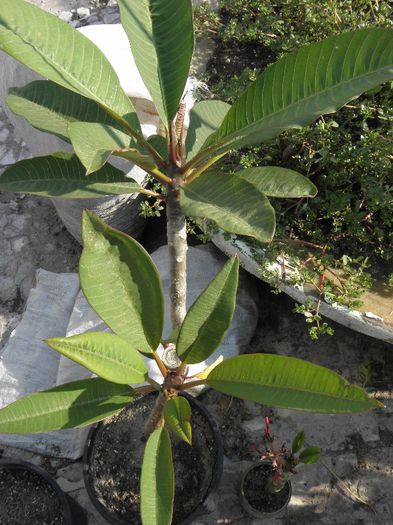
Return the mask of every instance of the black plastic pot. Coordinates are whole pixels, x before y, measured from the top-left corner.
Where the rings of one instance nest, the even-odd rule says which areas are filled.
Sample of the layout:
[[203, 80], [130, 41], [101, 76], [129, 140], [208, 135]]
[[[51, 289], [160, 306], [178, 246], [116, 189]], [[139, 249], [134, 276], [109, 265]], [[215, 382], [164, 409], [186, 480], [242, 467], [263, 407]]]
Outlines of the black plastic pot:
[[[45, 483], [50, 486], [55, 496], [58, 500], [62, 518], [63, 518], [64, 525], [83, 525], [87, 522], [84, 513], [78, 504], [70, 497], [64, 493], [54, 479], [43, 469], [35, 465], [19, 459], [11, 458], [2, 458], [0, 461], [0, 469], [26, 471], [32, 473], [40, 478]], [[29, 515], [24, 516], [26, 525], [30, 524]], [[0, 503], [4, 506], [4, 501]]]
[[240, 501], [243, 508], [251, 517], [259, 518], [276, 517], [284, 513], [289, 503], [292, 493], [292, 489], [291, 482], [288, 480], [281, 491], [272, 493], [265, 490], [265, 487], [269, 485], [268, 481], [271, 477], [273, 473], [273, 468], [270, 460], [263, 460], [247, 469], [241, 479], [240, 492]]
[[[118, 416], [122, 419], [122, 414], [129, 410], [144, 410], [154, 402], [156, 394], [153, 393], [138, 399], [123, 411], [92, 428], [88, 436], [84, 452], [84, 478], [87, 491], [93, 504], [102, 517], [112, 525], [137, 524], [139, 519], [139, 503], [133, 506], [130, 502], [129, 492], [124, 491], [124, 510], [114, 512], [94, 486], [97, 480], [95, 468], [96, 462], [96, 452], [102, 442], [103, 455], [110, 447], [118, 448], [119, 441], [125, 452], [119, 451], [119, 455], [113, 465], [108, 467], [111, 471], [111, 494], [117, 493], [121, 502], [123, 498], [121, 491], [122, 487], [120, 480], [129, 474], [130, 479], [134, 475], [124, 466], [124, 473], [119, 472], [133, 453], [127, 442], [128, 437], [124, 429], [116, 445], [112, 443], [105, 433], [105, 424], [113, 425], [111, 432], [115, 429], [115, 425], [121, 425], [115, 421]], [[193, 429], [193, 436], [195, 430], [194, 425], [198, 425], [198, 420], [203, 421], [206, 431], [202, 434], [199, 430], [199, 435], [203, 435], [209, 444], [209, 472], [203, 474], [209, 481], [206, 487], [206, 491], [190, 512], [176, 521], [176, 513], [173, 521], [173, 525], [184, 525], [192, 523], [204, 510], [204, 504], [217, 488], [222, 474], [223, 466], [223, 447], [221, 435], [216, 423], [204, 406], [192, 396], [182, 393], [191, 404], [193, 416], [191, 422]], [[181, 447], [190, 447], [182, 441], [173, 438], [172, 443], [175, 468], [181, 463]], [[141, 437], [137, 444], [140, 449], [138, 453], [143, 454], [144, 443], [143, 432], [143, 424], [136, 423], [139, 414], [135, 419], [135, 424], [127, 422], [128, 428], [138, 428], [138, 433]], [[175, 489], [175, 509], [177, 504], [183, 513], [185, 506], [182, 502], [181, 495], [177, 500]], [[127, 499], [127, 504], [138, 517], [130, 518], [129, 511], [125, 511]], [[138, 479], [138, 488], [140, 472], [136, 465], [132, 471]], [[183, 472], [188, 468], [180, 464], [180, 468]], [[105, 457], [100, 457], [100, 464], [105, 462]], [[113, 450], [108, 453], [108, 457], [112, 457]], [[188, 498], [192, 498], [193, 494], [188, 493]]]

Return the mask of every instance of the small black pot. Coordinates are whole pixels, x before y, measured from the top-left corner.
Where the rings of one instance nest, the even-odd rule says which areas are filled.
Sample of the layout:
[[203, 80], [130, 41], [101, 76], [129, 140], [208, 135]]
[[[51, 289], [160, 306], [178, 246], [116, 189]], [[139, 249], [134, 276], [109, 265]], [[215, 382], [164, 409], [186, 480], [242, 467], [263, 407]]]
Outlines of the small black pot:
[[288, 480], [280, 491], [271, 493], [265, 490], [269, 480], [274, 472], [272, 464], [269, 460], [263, 460], [247, 469], [241, 480], [240, 493], [240, 497], [241, 505], [248, 515], [258, 518], [276, 517], [283, 513], [287, 507], [291, 498], [292, 492], [291, 482]]
[[[86, 523], [86, 519], [84, 519], [84, 514], [78, 504], [71, 498], [64, 493], [54, 479], [43, 469], [35, 465], [19, 459], [11, 458], [0, 459], [0, 469], [24, 471], [31, 473], [36, 477], [38, 476], [43, 483], [50, 486], [59, 503], [59, 508], [63, 519], [64, 525], [78, 525]], [[25, 515], [23, 518], [26, 524], [30, 524], [29, 516]], [[0, 503], [4, 506], [4, 501]]]
[[[139, 398], [120, 413], [100, 423], [91, 429], [86, 442], [83, 459], [84, 463], [84, 478], [87, 491], [97, 511], [112, 525], [137, 524], [139, 520], [139, 503], [132, 505], [130, 491], [124, 487], [123, 482], [128, 483], [133, 477], [139, 490], [140, 464], [140, 456], [134, 467], [133, 456], [143, 455], [145, 440], [143, 436], [143, 425], [141, 421], [142, 415], [149, 414], [151, 405], [155, 402], [156, 392]], [[173, 525], [184, 525], [192, 523], [204, 510], [204, 504], [208, 497], [217, 489], [223, 471], [223, 447], [221, 435], [216, 423], [204, 406], [192, 396], [182, 393], [190, 403], [192, 410], [191, 422], [194, 436], [197, 431], [202, 441], [206, 440], [207, 446], [200, 449], [208, 450], [208, 469], [205, 461], [192, 460], [192, 466], [199, 464], [205, 465], [202, 476], [206, 482], [202, 485], [207, 489], [189, 512], [184, 510], [189, 501], [196, 493], [191, 489], [186, 492], [188, 500], [183, 502], [181, 495], [176, 500], [177, 486], [175, 492], [175, 507], [178, 500], [180, 513], [188, 512], [178, 520], [175, 509]], [[198, 451], [198, 447], [190, 451], [190, 446], [172, 435], [172, 447], [175, 467], [188, 474], [190, 483], [194, 479], [198, 490], [202, 484], [197, 483], [189, 470], [190, 464], [182, 464], [181, 460], [185, 455], [182, 451], [192, 455]], [[124, 500], [124, 509], [118, 508], [114, 511], [95, 486], [102, 479], [111, 479], [110, 494], [118, 495], [120, 503]], [[113, 459], [113, 465], [108, 465], [108, 469], [99, 479], [96, 467], [105, 464], [105, 455], [108, 450], [108, 457], [111, 461], [113, 457], [113, 450], [118, 450], [118, 456]], [[132, 421], [123, 422], [123, 415], [133, 411], [137, 414]], [[132, 432], [141, 436], [137, 439], [129, 438], [127, 432], [128, 428], [139, 429]], [[111, 440], [113, 430], [117, 431], [120, 429], [115, 441]], [[203, 422], [203, 432], [198, 428], [199, 422]], [[125, 467], [126, 462], [131, 464], [131, 468]], [[105, 428], [109, 428], [110, 434], [106, 434]], [[100, 450], [99, 457], [96, 450]], [[138, 500], [140, 495], [136, 494]]]

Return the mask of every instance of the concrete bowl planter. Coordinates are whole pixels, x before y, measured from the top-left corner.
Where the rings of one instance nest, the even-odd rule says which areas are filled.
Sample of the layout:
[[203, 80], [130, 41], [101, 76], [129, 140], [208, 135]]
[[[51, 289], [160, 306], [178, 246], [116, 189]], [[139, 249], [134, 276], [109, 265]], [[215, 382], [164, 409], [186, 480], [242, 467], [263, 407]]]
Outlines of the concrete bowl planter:
[[[375, 338], [393, 344], [393, 287], [389, 287], [382, 282], [376, 282], [372, 289], [366, 292], [363, 297], [364, 305], [357, 311], [322, 299], [320, 306], [320, 313], [330, 319], [358, 332]], [[280, 275], [277, 284], [278, 288], [296, 301], [303, 304], [308, 300], [316, 304], [318, 299], [312, 289], [304, 286], [292, 286], [284, 279], [282, 263], [279, 259], [269, 259], [263, 247], [257, 248], [245, 240], [234, 235], [229, 236], [220, 231], [213, 236], [212, 241], [216, 246], [228, 256], [239, 255], [241, 266], [255, 276], [262, 280], [260, 260], [266, 261], [268, 270], [272, 275]], [[292, 268], [290, 259], [287, 259], [285, 267], [287, 275], [296, 270]]]
[[51, 476], [42, 468], [20, 459], [3, 457], [0, 461], [0, 492], [1, 498], [0, 523], [23, 523], [34, 525], [45, 523], [51, 524], [74, 525], [87, 525], [87, 519], [85, 513], [76, 501], [65, 493]]
[[292, 495], [292, 489], [290, 480], [286, 481], [284, 486], [279, 492], [271, 492], [265, 489], [270, 483], [274, 471], [271, 462], [267, 460], [262, 460], [257, 463], [246, 470], [242, 477], [240, 485], [240, 501], [243, 508], [250, 517], [263, 519], [280, 517], [286, 510]]
[[[87, 491], [96, 509], [107, 522], [113, 525], [140, 524], [140, 503], [139, 486], [145, 439], [143, 431], [145, 421], [155, 401], [156, 394], [154, 393], [139, 398], [121, 412], [105, 420], [92, 428], [87, 439], [84, 454], [84, 478]], [[206, 409], [198, 400], [187, 394], [183, 394], [192, 406], [192, 447], [172, 434], [171, 439], [175, 473], [175, 495], [173, 521], [174, 525], [192, 524], [203, 511], [207, 498], [212, 495], [217, 487], [222, 474], [223, 464], [223, 447], [220, 433], [216, 423]]]
[[[146, 220], [140, 213], [140, 205], [143, 199], [142, 194], [135, 193], [127, 195], [111, 195], [99, 198], [67, 199], [56, 198], [51, 200], [60, 218], [73, 237], [82, 245], [82, 240], [81, 221], [83, 210], [87, 208], [93, 211], [112, 227], [120, 230], [137, 239], [141, 237], [145, 226]], [[143, 185], [146, 183], [146, 174], [139, 167], [135, 166], [129, 173], [132, 178]]]
[[[140, 76], [133, 59], [126, 34], [120, 24], [102, 24], [98, 25], [88, 25], [77, 29], [96, 44], [106, 56], [114, 68], [126, 93], [132, 101], [141, 123], [142, 132], [146, 137], [158, 132], [160, 122], [150, 96]], [[81, 243], [81, 217], [84, 207], [94, 211], [112, 226], [121, 230], [137, 238], [142, 235], [145, 219], [139, 214], [140, 204], [144, 197], [137, 193], [129, 195], [111, 196], [94, 199], [51, 199], [60, 217], [71, 234]], [[8, 55], [0, 51], [0, 65], [2, 73], [0, 80], [0, 103], [19, 137], [23, 139], [33, 156], [43, 156], [58, 151], [72, 151], [72, 146], [57, 137], [34, 128], [23, 118], [11, 112], [6, 105], [7, 92], [10, 87], [19, 87], [41, 78]], [[124, 171], [141, 185], [147, 184], [147, 175], [143, 170], [122, 159], [111, 157], [110, 162]], [[83, 22], [89, 24], [89, 17]]]

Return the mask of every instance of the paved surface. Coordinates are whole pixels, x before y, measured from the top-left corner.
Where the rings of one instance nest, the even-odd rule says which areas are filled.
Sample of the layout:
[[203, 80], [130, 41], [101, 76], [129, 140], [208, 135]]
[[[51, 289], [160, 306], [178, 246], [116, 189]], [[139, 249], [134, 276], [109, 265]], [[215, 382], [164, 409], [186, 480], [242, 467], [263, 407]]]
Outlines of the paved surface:
[[[323, 448], [325, 464], [335, 472], [329, 471], [321, 464], [301, 468], [293, 480], [293, 495], [288, 512], [283, 518], [263, 521], [263, 524], [304, 525], [361, 525], [393, 523], [393, 440], [392, 347], [337, 326], [335, 335], [316, 344], [309, 341], [302, 317], [291, 313], [293, 305], [285, 295], [273, 296], [266, 285], [256, 281], [260, 296], [260, 322], [249, 352], [262, 351], [305, 358], [334, 369], [352, 381], [360, 382], [359, 367], [366, 364], [370, 370], [370, 392], [376, 392], [387, 407], [367, 414], [350, 416], [321, 416], [271, 409], [229, 398], [212, 392], [204, 394], [205, 402], [218, 421], [223, 434], [225, 453], [224, 476], [218, 493], [209, 501], [209, 510], [194, 525], [227, 524], [258, 525], [261, 521], [245, 517], [238, 500], [238, 486], [241, 474], [255, 458], [250, 452], [251, 443], [261, 444], [263, 432], [263, 417], [268, 414], [273, 422], [272, 430], [279, 440], [290, 442], [297, 430], [305, 429], [308, 441]], [[0, 347], [19, 320], [27, 297], [34, 282], [35, 269], [39, 267], [58, 272], [74, 271], [81, 249], [63, 227], [48, 200], [0, 193]], [[97, 514], [88, 499], [83, 483], [81, 462], [72, 463], [51, 458], [45, 458], [22, 451], [7, 449], [3, 454], [19, 456], [41, 465], [57, 477], [62, 488], [78, 499], [89, 514], [89, 525], [99, 525], [105, 523]], [[30, 154], [0, 110], [0, 168]], [[79, 8], [95, 9], [98, 2], [57, 0], [30, 0], [70, 21], [87, 15], [87, 11], [75, 11]], [[371, 507], [361, 504], [355, 497], [363, 498]], [[338, 475], [346, 485], [337, 480]], [[352, 491], [350, 496], [345, 486]]]

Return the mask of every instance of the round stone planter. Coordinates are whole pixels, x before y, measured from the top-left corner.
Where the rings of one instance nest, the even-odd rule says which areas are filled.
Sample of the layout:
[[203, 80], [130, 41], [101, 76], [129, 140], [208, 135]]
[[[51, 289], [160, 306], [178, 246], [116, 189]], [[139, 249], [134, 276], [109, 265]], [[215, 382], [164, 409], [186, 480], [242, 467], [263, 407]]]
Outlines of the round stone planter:
[[273, 474], [273, 469], [270, 461], [263, 460], [247, 469], [242, 477], [240, 487], [240, 501], [243, 508], [249, 516], [261, 519], [273, 517], [275, 518], [281, 516], [285, 511], [291, 498], [292, 492], [291, 482], [288, 480], [279, 492], [268, 492], [265, 487], [269, 485]]
[[[86, 488], [95, 507], [107, 522], [114, 525], [140, 524], [140, 502], [139, 487], [144, 448], [146, 441], [143, 432], [145, 422], [155, 402], [156, 393], [138, 399], [121, 412], [101, 422], [90, 431], [86, 444], [84, 455], [84, 476]], [[204, 503], [217, 487], [222, 474], [223, 464], [223, 445], [217, 425], [203, 405], [191, 396], [183, 394], [191, 403], [192, 447], [171, 433], [172, 450], [175, 473], [175, 493], [173, 525], [184, 525], [193, 523], [203, 511]]]
[[[349, 328], [364, 334], [384, 341], [393, 344], [393, 316], [392, 312], [393, 296], [393, 288], [377, 282], [372, 289], [364, 294], [364, 303], [360, 310], [351, 310], [350, 308], [322, 300], [320, 306], [320, 311], [322, 315]], [[278, 288], [296, 301], [303, 304], [309, 300], [316, 304], [318, 300], [312, 290], [301, 286], [291, 286], [283, 278], [281, 261], [268, 259], [263, 248], [256, 248], [247, 243], [244, 239], [240, 239], [235, 235], [228, 236], [221, 231], [213, 236], [212, 242], [228, 256], [238, 255], [243, 268], [261, 280], [260, 264], [256, 261], [266, 260], [269, 270], [272, 274], [281, 276], [277, 284]], [[290, 259], [286, 263], [286, 274], [292, 273]]]
[[[60, 218], [68, 230], [77, 241], [82, 245], [82, 237], [81, 222], [83, 210], [87, 208], [95, 213], [109, 225], [137, 239], [142, 235], [145, 225], [146, 220], [140, 213], [140, 205], [143, 199], [141, 194], [133, 193], [135, 194], [124, 195], [108, 196], [100, 198], [82, 199], [51, 199], [54, 206]], [[146, 181], [146, 175], [139, 167], [135, 166], [130, 173], [132, 178], [143, 185]]]
[[22, 460], [14, 458], [2, 458], [0, 462], [0, 490], [1, 498], [0, 523], [25, 523], [31, 525], [39, 525], [43, 523], [65, 525], [84, 525], [88, 523], [84, 512], [75, 500], [63, 492], [56, 482], [44, 469]]

